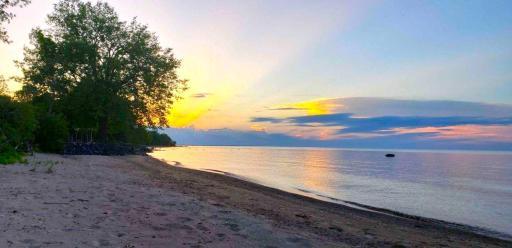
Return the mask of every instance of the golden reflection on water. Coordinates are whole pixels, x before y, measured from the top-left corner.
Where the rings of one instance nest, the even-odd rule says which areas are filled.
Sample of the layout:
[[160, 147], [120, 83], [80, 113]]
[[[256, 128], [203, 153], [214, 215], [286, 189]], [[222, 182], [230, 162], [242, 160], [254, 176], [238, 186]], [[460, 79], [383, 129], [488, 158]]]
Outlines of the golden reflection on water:
[[386, 158], [383, 151], [369, 151], [308, 148], [215, 147], [177, 147], [158, 150], [151, 155], [169, 162], [179, 161], [182, 166], [205, 170], [225, 171], [231, 175], [272, 187], [325, 200], [333, 201], [331, 197], [394, 210], [410, 214], [496, 229], [510, 234], [511, 224], [510, 211], [512, 190], [511, 186], [512, 169], [509, 165], [512, 158], [510, 154], [486, 154], [462, 152], [452, 152], [448, 153], [435, 151], [413, 152], [398, 151], [395, 159]]
[[[330, 196], [334, 196], [335, 192], [332, 191], [334, 181], [330, 172], [333, 166], [328, 162], [333, 161], [332, 152], [328, 150], [313, 149], [311, 150], [304, 150], [303, 157], [304, 169], [302, 170], [301, 179], [306, 189], [313, 190], [319, 192], [327, 193]], [[337, 182], [342, 181], [338, 174]]]

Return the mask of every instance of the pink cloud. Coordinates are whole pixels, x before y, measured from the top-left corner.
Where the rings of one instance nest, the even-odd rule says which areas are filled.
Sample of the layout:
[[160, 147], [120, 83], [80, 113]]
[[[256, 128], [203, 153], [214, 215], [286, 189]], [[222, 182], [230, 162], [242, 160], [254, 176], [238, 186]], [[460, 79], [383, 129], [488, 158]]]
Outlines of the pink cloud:
[[489, 126], [481, 125], [463, 125], [459, 126], [435, 127], [409, 128], [411, 129], [399, 128], [391, 130], [401, 134], [420, 133], [433, 133], [433, 139], [472, 139], [476, 140], [499, 141], [512, 141], [512, 125], [487, 125]]

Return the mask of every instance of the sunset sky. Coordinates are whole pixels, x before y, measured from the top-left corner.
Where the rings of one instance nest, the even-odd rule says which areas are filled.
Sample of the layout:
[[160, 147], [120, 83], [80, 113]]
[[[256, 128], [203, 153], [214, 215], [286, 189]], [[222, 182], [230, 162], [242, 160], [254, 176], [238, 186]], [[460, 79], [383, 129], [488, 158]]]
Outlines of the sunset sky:
[[[505, 0], [395, 1], [226, 1], [108, 0], [124, 21], [136, 17], [158, 35], [163, 46], [172, 48], [183, 64], [178, 74], [189, 80], [190, 89], [184, 93], [184, 99], [174, 106], [170, 117], [173, 128], [167, 130], [180, 144], [324, 146], [373, 148], [512, 149], [512, 1]], [[22, 59], [23, 46], [28, 45], [28, 33], [36, 26], [44, 27], [45, 16], [52, 11], [54, 1], [33, 0], [29, 6], [14, 11], [17, 16], [7, 27], [12, 44], [0, 44], [0, 75], [17, 76], [19, 72], [13, 61]], [[9, 86], [12, 91], [19, 89], [20, 85], [10, 80]]]

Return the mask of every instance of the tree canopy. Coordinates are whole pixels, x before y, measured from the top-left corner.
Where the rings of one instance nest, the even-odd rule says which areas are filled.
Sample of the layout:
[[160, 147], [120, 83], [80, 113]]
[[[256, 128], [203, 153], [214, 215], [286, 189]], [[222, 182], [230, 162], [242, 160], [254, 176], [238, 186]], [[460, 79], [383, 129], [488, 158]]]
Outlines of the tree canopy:
[[9, 8], [19, 6], [23, 7], [31, 2], [31, 0], [0, 0], [0, 42], [9, 42], [7, 32], [3, 26], [3, 24], [8, 23], [13, 19], [15, 15], [11, 12], [10, 13]]
[[180, 92], [186, 88], [186, 80], [180, 79], [175, 71], [181, 65], [170, 48], [165, 48], [160, 45], [157, 35], [149, 31], [147, 26], [134, 19], [129, 22], [121, 21], [112, 7], [103, 2], [93, 3], [75, 0], [57, 2], [53, 12], [48, 16], [46, 29], [36, 28], [30, 34], [31, 46], [25, 49], [23, 61], [18, 62], [23, 74], [21, 80], [23, 87], [18, 96], [22, 99], [38, 103], [49, 113], [63, 113], [70, 128], [91, 128], [97, 131], [98, 138], [102, 140], [113, 139], [120, 139], [127, 136], [124, 130], [140, 127], [156, 128], [168, 126], [167, 116], [171, 106], [178, 97]]

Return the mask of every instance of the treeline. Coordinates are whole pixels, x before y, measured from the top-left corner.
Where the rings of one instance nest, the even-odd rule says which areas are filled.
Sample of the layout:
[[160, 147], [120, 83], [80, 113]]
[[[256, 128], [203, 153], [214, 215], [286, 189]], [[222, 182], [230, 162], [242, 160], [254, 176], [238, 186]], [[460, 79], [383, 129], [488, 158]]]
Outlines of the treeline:
[[[61, 113], [55, 113], [49, 114], [46, 108], [33, 102], [26, 102], [20, 101], [15, 98], [0, 92], [0, 164], [8, 164], [22, 161], [24, 152], [35, 151], [59, 153], [62, 152], [64, 147], [67, 142], [94, 142], [97, 138], [97, 130], [93, 129], [87, 129], [87, 138], [80, 136], [74, 139], [72, 136], [80, 133], [70, 127], [65, 115]], [[152, 130], [145, 127], [135, 125], [134, 128], [121, 130], [117, 130], [118, 137], [109, 141], [111, 143], [127, 143], [136, 145], [157, 146], [175, 146], [176, 142], [167, 135], [156, 130]]]
[[[37, 123], [35, 111], [32, 105], [14, 101], [8, 96], [0, 94], [0, 164], [4, 164], [13, 163], [21, 160], [22, 158], [20, 151], [24, 151], [28, 149], [29, 142], [34, 139], [34, 134], [37, 127]], [[0, 85], [2, 85], [1, 80]]]
[[64, 144], [74, 137], [83, 137], [76, 134], [87, 130], [87, 141], [102, 143], [126, 143], [159, 146], [176, 145], [167, 135], [156, 132], [156, 128], [168, 126], [168, 111], [185, 87], [187, 82], [177, 77], [176, 70], [180, 64], [170, 49], [161, 47], [156, 35], [135, 20], [128, 22], [121, 21], [113, 8], [104, 2], [93, 3], [76, 0], [60, 1], [47, 19], [47, 29], [34, 28], [30, 35], [31, 44], [25, 48], [23, 60], [17, 63], [22, 72], [23, 76], [17, 79], [24, 87], [12, 96], [0, 96], [0, 154], [14, 154], [3, 157], [17, 158], [17, 152], [33, 148], [50, 153], [62, 151]]

